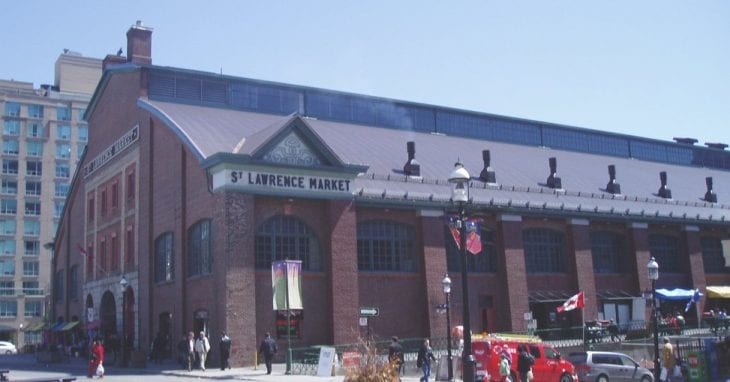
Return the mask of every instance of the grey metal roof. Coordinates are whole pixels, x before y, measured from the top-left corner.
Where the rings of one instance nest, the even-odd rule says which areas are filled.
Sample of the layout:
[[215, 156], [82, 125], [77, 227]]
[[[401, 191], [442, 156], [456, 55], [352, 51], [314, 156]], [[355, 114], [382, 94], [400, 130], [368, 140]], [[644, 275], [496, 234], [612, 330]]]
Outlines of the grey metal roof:
[[[363, 200], [397, 203], [447, 203], [451, 194], [446, 180], [457, 160], [461, 161], [473, 177], [478, 177], [483, 166], [482, 150], [491, 150], [491, 167], [496, 171], [497, 186], [474, 181], [471, 194], [475, 203], [505, 209], [553, 212], [571, 212], [575, 214], [597, 214], [638, 219], [677, 219], [687, 222], [730, 222], [730, 174], [726, 171], [668, 164], [489, 141], [319, 120], [307, 118], [306, 123], [344, 163], [368, 166], [368, 172], [357, 177], [354, 190], [355, 197]], [[163, 118], [177, 134], [187, 140], [190, 147], [202, 160], [218, 153], [234, 153], [242, 147], [252, 147], [254, 142], [261, 143], [281, 128], [292, 117], [140, 99], [138, 105]], [[401, 170], [407, 159], [406, 146], [407, 141], [415, 141], [415, 158], [420, 164], [421, 178], [407, 178]], [[544, 186], [549, 174], [548, 157], [557, 157], [557, 173], [562, 179], [563, 190], [557, 191]], [[609, 179], [607, 167], [614, 163], [623, 195], [615, 196], [603, 191]], [[668, 201], [657, 196], [660, 171], [666, 171], [673, 199]], [[705, 179], [708, 175], [714, 178], [714, 187], [719, 203], [707, 203], [702, 200], [706, 190]]]

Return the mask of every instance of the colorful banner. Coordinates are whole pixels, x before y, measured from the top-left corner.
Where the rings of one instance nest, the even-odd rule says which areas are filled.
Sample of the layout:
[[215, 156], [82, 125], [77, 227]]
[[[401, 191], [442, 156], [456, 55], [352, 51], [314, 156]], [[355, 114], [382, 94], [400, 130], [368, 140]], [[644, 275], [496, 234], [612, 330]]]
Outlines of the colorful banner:
[[[466, 229], [466, 247], [467, 251], [475, 255], [479, 254], [482, 250], [482, 247], [480, 231], [480, 219], [465, 219]], [[457, 228], [458, 216], [450, 216], [449, 218], [448, 225], [449, 229], [458, 249], [461, 249], [460, 238], [461, 237], [459, 229]]]
[[301, 286], [301, 261], [297, 260], [285, 260], [272, 262], [272, 277], [273, 299], [273, 310], [299, 309], [303, 309]]

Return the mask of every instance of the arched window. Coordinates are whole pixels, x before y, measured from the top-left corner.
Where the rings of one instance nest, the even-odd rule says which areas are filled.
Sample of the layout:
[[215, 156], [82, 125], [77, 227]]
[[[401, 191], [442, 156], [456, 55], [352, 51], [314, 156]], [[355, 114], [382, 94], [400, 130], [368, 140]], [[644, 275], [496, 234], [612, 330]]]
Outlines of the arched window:
[[154, 263], [155, 267], [154, 272], [156, 283], [166, 282], [174, 280], [174, 267], [173, 234], [172, 232], [165, 232], [159, 236], [155, 241], [155, 258]]
[[595, 273], [620, 273], [626, 270], [625, 264], [627, 259], [625, 241], [623, 236], [613, 232], [600, 231], [590, 233], [591, 243], [591, 247], [593, 263], [593, 268]]
[[564, 234], [558, 231], [542, 228], [531, 228], [523, 230], [523, 246], [527, 273], [566, 273], [565, 244]]
[[677, 238], [673, 236], [660, 234], [651, 234], [649, 237], [649, 243], [650, 255], [655, 258], [660, 268], [660, 272], [678, 273], [681, 272], [679, 262], [679, 243]]
[[211, 220], [202, 220], [191, 227], [188, 232], [188, 262], [187, 266], [188, 270], [188, 276], [192, 276], [208, 274], [212, 273], [212, 265], [213, 261], [211, 248], [212, 244], [211, 237]]
[[[469, 252], [466, 253], [467, 265], [468, 272], [496, 272], [496, 251], [494, 241], [494, 232], [489, 230], [481, 229], [481, 237], [482, 251], [475, 255]], [[454, 237], [447, 226], [445, 229], [445, 243], [447, 259], [447, 268], [449, 272], [461, 272], [461, 252], [458, 247]]]
[[389, 271], [416, 272], [416, 260], [414, 247], [415, 235], [414, 230], [411, 226], [395, 222], [383, 220], [373, 220], [358, 223], [357, 232], [358, 271]]
[[257, 269], [271, 269], [271, 261], [284, 260], [302, 260], [302, 270], [313, 271], [321, 271], [321, 253], [318, 240], [311, 229], [296, 217], [288, 216], [276, 216], [268, 220], [258, 228], [255, 237], [255, 264]]
[[730, 265], [725, 256], [721, 239], [713, 237], [702, 237], [701, 240], [704, 268], [706, 273], [730, 273]]

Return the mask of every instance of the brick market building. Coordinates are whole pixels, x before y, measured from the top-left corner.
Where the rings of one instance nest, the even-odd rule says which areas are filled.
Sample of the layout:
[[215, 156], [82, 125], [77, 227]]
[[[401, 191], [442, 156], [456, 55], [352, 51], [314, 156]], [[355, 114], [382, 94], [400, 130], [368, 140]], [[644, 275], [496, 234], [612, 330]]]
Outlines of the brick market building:
[[[358, 321], [361, 307], [377, 307], [379, 315], [369, 320], [369, 333], [380, 338], [442, 336], [446, 319], [433, 308], [444, 301], [441, 280], [447, 272], [453, 280], [452, 315], [455, 326], [462, 322], [459, 253], [445, 223], [455, 209], [447, 180], [458, 158], [472, 174], [469, 215], [481, 220], [482, 251], [468, 259], [472, 331], [525, 331], [525, 314], [531, 312], [540, 330], [580, 324], [579, 313], [556, 317], [555, 308], [580, 289], [586, 296], [585, 319], [614, 318], [623, 325], [648, 318], [643, 292], [651, 288], [645, 267], [652, 255], [660, 264], [658, 287], [699, 288], [728, 286], [730, 274], [723, 247], [729, 238], [730, 156], [722, 144], [697, 145], [690, 140], [663, 141], [455, 109], [155, 65], [151, 58], [151, 29], [138, 24], [129, 29], [127, 57], [107, 56], [104, 74], [87, 111], [90, 141], [72, 186], [55, 243], [58, 280], [76, 266], [84, 270], [78, 299], [69, 299], [68, 285], [55, 307], [57, 316], [81, 315], [104, 334], [125, 332], [138, 348], [146, 348], [158, 332], [168, 333], [174, 342], [187, 330], [206, 330], [214, 340], [223, 329], [234, 339], [233, 360], [238, 364], [250, 364], [263, 332], [275, 332], [270, 263], [281, 258], [303, 260], [303, 320], [294, 346], [353, 343], [362, 333]], [[123, 276], [129, 286], [122, 300], [119, 284]]]

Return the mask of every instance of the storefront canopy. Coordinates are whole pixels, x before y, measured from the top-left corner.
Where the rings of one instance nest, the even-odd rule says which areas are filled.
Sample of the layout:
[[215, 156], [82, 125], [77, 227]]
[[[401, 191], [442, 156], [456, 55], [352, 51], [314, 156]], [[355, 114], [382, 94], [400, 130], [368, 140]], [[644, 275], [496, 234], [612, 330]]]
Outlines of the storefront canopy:
[[[657, 299], [668, 300], [687, 300], [693, 297], [694, 293], [695, 293], [695, 289], [686, 289], [676, 288], [671, 290], [667, 289], [656, 289]], [[704, 294], [700, 293], [700, 297]]]
[[31, 324], [25, 327], [24, 331], [30, 332], [43, 330], [46, 326], [47, 325], [43, 322], [38, 322], [40, 323]]
[[708, 286], [706, 287], [707, 297], [710, 298], [730, 298], [730, 286]]

